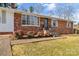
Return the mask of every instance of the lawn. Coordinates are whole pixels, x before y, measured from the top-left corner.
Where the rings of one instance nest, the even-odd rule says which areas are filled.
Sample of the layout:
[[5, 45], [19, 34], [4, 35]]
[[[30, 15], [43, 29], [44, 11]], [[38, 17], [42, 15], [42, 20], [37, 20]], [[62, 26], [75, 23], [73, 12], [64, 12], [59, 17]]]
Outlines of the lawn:
[[72, 35], [68, 35], [67, 38], [63, 39], [59, 39], [55, 40], [45, 41], [33, 43], [23, 44], [17, 45], [13, 45], [12, 48], [13, 55], [20, 56], [24, 55], [29, 56], [77, 56], [78, 55], [79, 57], [79, 35], [74, 35], [76, 36]]

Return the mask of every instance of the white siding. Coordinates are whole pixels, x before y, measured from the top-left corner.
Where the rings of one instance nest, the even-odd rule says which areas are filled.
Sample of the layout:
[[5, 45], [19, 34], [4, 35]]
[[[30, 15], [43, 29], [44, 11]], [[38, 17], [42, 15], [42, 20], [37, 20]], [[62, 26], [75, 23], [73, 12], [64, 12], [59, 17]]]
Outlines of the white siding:
[[[0, 32], [13, 32], [14, 30], [14, 17], [13, 13], [9, 10], [6, 10], [6, 22], [7, 23], [3, 24], [2, 25], [1, 18], [0, 19]], [[2, 13], [0, 9], [0, 17], [1, 15]]]

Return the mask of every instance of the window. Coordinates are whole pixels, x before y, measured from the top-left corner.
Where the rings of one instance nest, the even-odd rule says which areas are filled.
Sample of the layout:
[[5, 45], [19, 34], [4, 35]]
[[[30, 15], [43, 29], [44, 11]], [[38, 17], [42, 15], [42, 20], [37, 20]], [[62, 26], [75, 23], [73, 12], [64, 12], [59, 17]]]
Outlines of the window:
[[6, 22], [6, 11], [2, 10], [1, 12], [0, 10], [0, 22], [1, 24], [5, 24]]
[[2, 3], [0, 3], [0, 7], [2, 7]]
[[52, 20], [52, 27], [58, 27], [58, 21], [56, 20]]
[[2, 19], [1, 16], [2, 18], [2, 13], [0, 9], [0, 23], [2, 23]]
[[30, 16], [33, 18], [29, 20], [32, 20], [32, 25], [39, 25], [38, 21], [39, 21], [38, 17], [34, 16]]
[[22, 15], [22, 24], [26, 24], [25, 15]]
[[30, 16], [29, 15], [25, 16], [26, 18], [26, 24], [29, 25], [30, 25]]
[[34, 19], [35, 20], [34, 17], [35, 16], [30, 16], [30, 24], [33, 25], [34, 25], [34, 21], [35, 23]]
[[0, 7], [8, 7], [9, 5], [9, 3], [0, 3]]
[[5, 24], [6, 22], [6, 11], [2, 11], [2, 24]]
[[8, 7], [8, 3], [4, 3], [4, 7]]
[[22, 25], [38, 25], [39, 21], [38, 23], [38, 17], [30, 15], [22, 15]]
[[67, 22], [67, 28], [71, 28], [71, 24], [72, 26], [71, 22]]

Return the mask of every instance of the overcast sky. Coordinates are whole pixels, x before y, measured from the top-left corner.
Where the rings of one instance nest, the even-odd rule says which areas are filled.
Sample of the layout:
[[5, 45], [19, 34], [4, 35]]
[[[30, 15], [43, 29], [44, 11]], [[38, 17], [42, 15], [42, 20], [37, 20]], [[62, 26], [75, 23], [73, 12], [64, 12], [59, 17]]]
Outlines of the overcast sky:
[[[54, 3], [43, 3], [41, 4], [45, 7], [41, 12], [41, 13], [46, 14], [48, 14], [50, 10], [51, 11], [54, 11], [56, 6], [56, 4]], [[73, 6], [75, 11], [74, 16], [75, 14], [75, 19], [74, 19], [78, 24], [79, 20], [79, 3], [72, 3], [71, 5]], [[22, 10], [23, 8], [28, 9], [29, 7], [34, 5], [38, 3], [21, 3], [20, 5], [19, 3], [18, 9]], [[61, 3], [59, 4], [63, 6], [65, 4], [66, 3]]]

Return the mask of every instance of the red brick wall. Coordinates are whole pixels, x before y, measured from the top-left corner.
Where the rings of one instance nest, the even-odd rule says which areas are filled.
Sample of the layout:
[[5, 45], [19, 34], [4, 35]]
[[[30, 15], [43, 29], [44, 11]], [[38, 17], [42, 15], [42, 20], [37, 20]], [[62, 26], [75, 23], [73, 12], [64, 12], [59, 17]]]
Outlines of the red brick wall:
[[[40, 27], [32, 26], [21, 26], [21, 14], [17, 13], [15, 13], [14, 16], [14, 31], [21, 30], [23, 30], [21, 31], [25, 34], [29, 31], [33, 31], [37, 32], [43, 30], [42, 23], [44, 23], [44, 18], [40, 18]], [[55, 28], [51, 28], [53, 29], [51, 30], [56, 32], [65, 34], [67, 33], [71, 34], [69, 33], [73, 33], [73, 22], [72, 24], [72, 28], [68, 28], [66, 27], [67, 23], [67, 21], [58, 20], [58, 27], [54, 29]], [[50, 26], [48, 26], [50, 29], [51, 25], [51, 19], [48, 20], [48, 25]]]
[[[42, 23], [44, 23], [44, 18], [41, 17], [40, 20], [40, 27], [32, 26], [22, 26], [21, 23], [21, 14], [19, 13], [15, 13], [14, 16], [14, 31], [22, 30], [22, 31], [25, 35], [28, 31], [32, 31], [37, 32], [43, 30]], [[55, 28], [52, 28], [53, 29], [51, 30], [56, 32], [65, 34], [67, 33], [71, 34], [69, 33], [73, 33], [73, 24], [72, 22], [72, 27], [71, 28], [67, 28], [66, 25], [67, 25], [67, 21], [58, 20], [58, 27], [54, 29]], [[51, 20], [50, 18], [48, 21], [48, 27], [51, 28]], [[0, 32], [0, 34], [12, 34], [12, 32]]]
[[39, 31], [39, 27], [33, 26], [22, 26], [21, 23], [21, 14], [17, 13], [15, 13], [14, 16], [14, 31], [16, 31], [20, 30], [25, 34], [29, 31], [35, 31], [35, 32]]
[[51, 30], [62, 34], [69, 34], [73, 33], [73, 24], [72, 22], [72, 27], [71, 28], [67, 28], [67, 21], [58, 20], [58, 27], [54, 28], [51, 28], [54, 30]]
[[14, 16], [14, 31], [20, 30], [21, 28], [21, 14], [17, 13], [15, 13]]
[[36, 33], [37, 32], [39, 31], [39, 27], [31, 26], [22, 26], [22, 28], [21, 28], [24, 34], [25, 32], [25, 35], [28, 31], [32, 31]]

